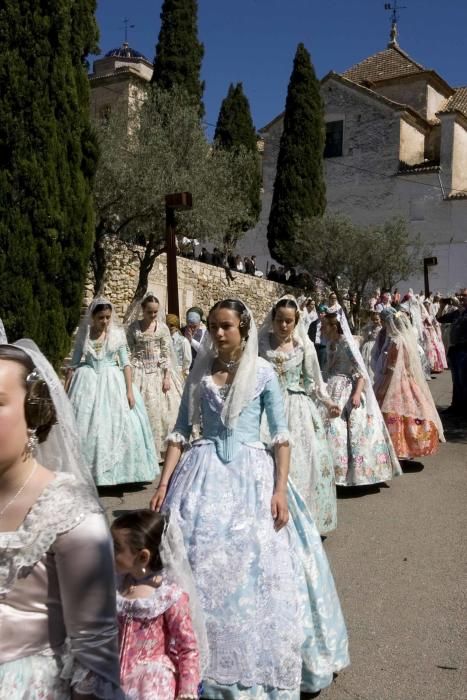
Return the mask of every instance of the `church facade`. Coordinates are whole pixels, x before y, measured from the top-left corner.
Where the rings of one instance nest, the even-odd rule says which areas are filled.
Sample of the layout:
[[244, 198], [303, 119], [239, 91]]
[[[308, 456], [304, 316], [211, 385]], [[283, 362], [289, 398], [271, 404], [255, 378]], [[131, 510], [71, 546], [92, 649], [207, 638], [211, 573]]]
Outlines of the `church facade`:
[[[430, 288], [448, 294], [467, 282], [467, 87], [454, 88], [433, 70], [428, 70], [408, 56], [393, 39], [386, 49], [364, 60], [341, 75], [331, 71], [321, 81], [326, 123], [326, 143], [324, 162], [327, 191], [327, 211], [348, 216], [354, 223], [366, 226], [381, 223], [397, 216], [405, 218], [412, 233], [420, 233], [426, 255], [437, 257], [438, 265], [430, 269]], [[258, 266], [263, 270], [271, 262], [266, 235], [280, 141], [283, 127], [283, 115], [279, 115], [261, 130], [264, 192], [260, 222], [241, 242], [241, 254], [257, 254]], [[418, 290], [423, 288], [423, 273], [405, 282]]]
[[[467, 87], [453, 87], [433, 70], [425, 68], [399, 47], [394, 33], [387, 48], [365, 59], [342, 74], [330, 72], [321, 81], [326, 123], [326, 143], [324, 162], [327, 191], [327, 211], [347, 215], [354, 223], [366, 226], [381, 223], [399, 215], [406, 220], [411, 231], [421, 235], [426, 255], [437, 257], [438, 266], [430, 268], [430, 288], [447, 295], [467, 282]], [[125, 43], [96, 61], [90, 76], [92, 117], [104, 120], [114, 108], [128, 112], [144, 97], [144, 90], [152, 76], [153, 63]], [[239, 244], [238, 252], [243, 255], [256, 254], [258, 268], [265, 271], [271, 262], [266, 235], [284, 115], [280, 115], [260, 130], [259, 150], [262, 158], [263, 186], [261, 217], [257, 225]], [[422, 290], [424, 277], [421, 273], [405, 283]]]

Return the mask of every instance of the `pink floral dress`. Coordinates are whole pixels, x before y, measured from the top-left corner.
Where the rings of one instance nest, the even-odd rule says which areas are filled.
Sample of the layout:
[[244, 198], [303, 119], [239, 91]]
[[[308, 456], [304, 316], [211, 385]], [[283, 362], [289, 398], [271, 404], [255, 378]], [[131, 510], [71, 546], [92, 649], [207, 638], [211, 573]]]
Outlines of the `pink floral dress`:
[[188, 595], [175, 584], [164, 580], [149, 598], [128, 599], [118, 595], [117, 600], [120, 635], [120, 658], [122, 687], [128, 700], [171, 700], [180, 696], [196, 699], [198, 695], [198, 686], [200, 682], [199, 655], [197, 643], [191, 620]]

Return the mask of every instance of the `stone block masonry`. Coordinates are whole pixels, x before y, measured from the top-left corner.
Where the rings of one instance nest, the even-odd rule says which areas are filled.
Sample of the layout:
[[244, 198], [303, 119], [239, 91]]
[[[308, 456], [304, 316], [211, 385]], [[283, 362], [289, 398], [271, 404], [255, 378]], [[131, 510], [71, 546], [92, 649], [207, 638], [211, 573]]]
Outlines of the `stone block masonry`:
[[[273, 302], [285, 294], [289, 293], [299, 297], [301, 290], [242, 273], [232, 271], [234, 280], [229, 283], [224, 268], [177, 256], [180, 315], [183, 324], [187, 309], [193, 306], [200, 306], [205, 314], [218, 301], [225, 298], [239, 298], [250, 307], [257, 324], [262, 323]], [[113, 246], [104, 293], [112, 301], [120, 318], [122, 318], [133, 297], [136, 288], [138, 275], [138, 259], [125, 247], [120, 244]], [[148, 291], [152, 291], [161, 303], [161, 311], [166, 312], [167, 277], [166, 255], [162, 254], [156, 260], [149, 277]], [[93, 281], [90, 275], [86, 287], [85, 302], [87, 306], [93, 296]]]

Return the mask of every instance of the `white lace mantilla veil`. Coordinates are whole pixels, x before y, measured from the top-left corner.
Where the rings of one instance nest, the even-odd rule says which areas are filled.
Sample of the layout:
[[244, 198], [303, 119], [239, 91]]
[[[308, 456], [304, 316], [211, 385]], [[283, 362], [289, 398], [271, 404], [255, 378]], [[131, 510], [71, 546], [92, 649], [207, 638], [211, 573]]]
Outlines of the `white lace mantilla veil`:
[[[143, 317], [142, 304], [146, 298], [151, 296], [158, 299], [157, 295], [151, 290], [145, 293], [143, 297], [140, 297], [133, 300], [125, 313], [124, 328], [126, 333], [130, 326], [136, 321], [140, 321]], [[170, 331], [166, 323], [160, 318], [160, 308], [157, 317], [157, 327], [160, 328], [165, 329], [170, 339], [170, 347], [169, 345], [171, 369], [176, 371], [178, 366], [178, 362], [173, 343]]]
[[[250, 326], [248, 335], [240, 361], [239, 365], [223, 406], [221, 417], [223, 424], [228, 428], [233, 428], [241, 412], [253, 398], [256, 386], [258, 358], [258, 337], [257, 328], [250, 310], [241, 300], [237, 300], [245, 307], [245, 313], [249, 319]], [[210, 374], [213, 362], [217, 356], [217, 352], [208, 329], [204, 335], [192, 369], [188, 377], [185, 389], [188, 395], [188, 413], [189, 425], [198, 426], [200, 422], [200, 393], [201, 383], [204, 377]]]
[[106, 347], [109, 352], [116, 352], [122, 345], [126, 345], [126, 337], [115, 311], [114, 305], [106, 297], [95, 297], [89, 305], [79, 326], [74, 345], [73, 356], [79, 348], [82, 356], [88, 352], [94, 353], [92, 346], [89, 342], [90, 336], [90, 330], [93, 312], [100, 305], [109, 305], [111, 308], [111, 319], [107, 331]]
[[98, 502], [98, 494], [90, 470], [84, 462], [81, 453], [74, 413], [69, 399], [58, 376], [49, 362], [33, 341], [29, 339], [21, 339], [12, 345], [21, 349], [31, 358], [37, 372], [47, 385], [56, 412], [57, 422], [52, 428], [46, 440], [37, 447], [36, 454], [37, 461], [50, 470], [59, 473], [68, 473], [73, 475], [80, 484], [84, 484]]
[[[429, 418], [437, 428], [441, 442], [445, 442], [443, 427], [430, 390], [427, 383], [422, 366], [418, 349], [417, 340], [409, 320], [402, 311], [397, 312], [393, 309], [389, 309], [382, 313], [382, 318], [386, 326], [388, 339], [392, 338], [402, 344], [407, 356], [409, 365], [408, 370], [424, 397], [427, 405], [430, 410]], [[397, 358], [396, 365], [393, 370], [393, 376], [397, 375], [401, 376], [403, 370], [402, 365], [404, 362], [403, 353], [399, 352]], [[389, 399], [388, 394], [383, 401], [381, 408], [383, 412], [393, 413], [392, 407], [385, 405], [386, 398]], [[409, 416], [417, 419], [423, 419], [425, 416], [421, 412], [416, 415]]]
[[8, 342], [6, 333], [2, 319], [0, 317], [0, 344], [7, 344]]
[[318, 397], [325, 403], [331, 403], [321, 371], [315, 347], [308, 336], [303, 318], [303, 314], [300, 310], [297, 300], [292, 295], [288, 294], [283, 296], [277, 301], [272, 306], [259, 330], [259, 350], [261, 355], [265, 355], [265, 352], [270, 349], [270, 341], [269, 337], [273, 330], [273, 323], [272, 314], [275, 307], [281, 300], [286, 299], [292, 301], [300, 313], [300, 317], [299, 321], [296, 325], [293, 334], [293, 339], [302, 347], [304, 355], [304, 365], [305, 371], [308, 377], [313, 379], [315, 383]]
[[168, 519], [159, 549], [165, 576], [167, 580], [175, 582], [189, 597], [190, 610], [193, 627], [196, 635], [200, 657], [200, 667], [202, 677], [209, 664], [209, 648], [204, 613], [199, 598], [191, 567], [188, 560], [182, 532], [176, 518], [171, 516], [168, 511]]

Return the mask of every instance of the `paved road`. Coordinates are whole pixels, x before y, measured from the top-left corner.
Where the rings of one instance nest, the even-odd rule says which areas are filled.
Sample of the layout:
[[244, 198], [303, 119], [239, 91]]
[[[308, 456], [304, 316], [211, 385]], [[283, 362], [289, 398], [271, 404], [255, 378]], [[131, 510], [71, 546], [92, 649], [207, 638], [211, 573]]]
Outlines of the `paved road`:
[[[455, 424], [446, 424], [448, 441], [434, 457], [424, 459], [418, 469], [407, 473], [381, 489], [346, 491], [338, 497], [338, 530], [327, 538], [325, 545], [335, 577], [350, 636], [351, 666], [339, 675], [331, 687], [321, 693], [320, 700], [467, 700], [466, 650], [467, 646], [466, 571], [467, 491], [466, 487], [467, 457], [467, 429]], [[136, 489], [130, 492], [114, 492], [103, 499], [109, 515], [115, 510], [146, 506], [152, 489]], [[431, 382], [432, 391], [438, 406], [448, 406], [450, 397], [450, 374], [446, 372]]]

